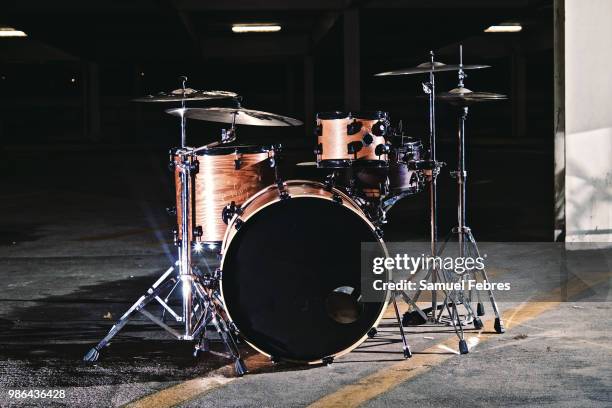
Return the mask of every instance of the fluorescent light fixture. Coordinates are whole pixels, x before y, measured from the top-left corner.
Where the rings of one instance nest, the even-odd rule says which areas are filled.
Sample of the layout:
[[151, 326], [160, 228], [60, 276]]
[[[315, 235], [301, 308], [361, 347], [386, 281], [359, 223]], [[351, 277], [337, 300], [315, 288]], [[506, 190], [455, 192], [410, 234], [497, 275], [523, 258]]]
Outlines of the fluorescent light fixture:
[[234, 24], [232, 27], [232, 31], [235, 33], [249, 33], [254, 32], [258, 33], [267, 32], [277, 32], [281, 30], [281, 26], [274, 24]]
[[514, 33], [519, 32], [522, 30], [522, 26], [518, 24], [514, 24], [512, 25], [495, 25], [491, 26], [484, 30], [484, 32], [491, 33]]
[[9, 27], [0, 27], [0, 37], [27, 37], [27, 35], [25, 32]]

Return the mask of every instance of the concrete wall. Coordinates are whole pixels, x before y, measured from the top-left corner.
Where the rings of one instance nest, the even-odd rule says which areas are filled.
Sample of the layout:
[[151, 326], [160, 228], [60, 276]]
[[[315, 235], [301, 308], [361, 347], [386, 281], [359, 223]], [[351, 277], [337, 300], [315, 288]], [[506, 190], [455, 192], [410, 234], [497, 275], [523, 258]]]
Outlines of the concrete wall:
[[565, 230], [566, 242], [612, 242], [612, 0], [565, 0], [564, 53], [565, 67], [564, 71], [565, 151]]

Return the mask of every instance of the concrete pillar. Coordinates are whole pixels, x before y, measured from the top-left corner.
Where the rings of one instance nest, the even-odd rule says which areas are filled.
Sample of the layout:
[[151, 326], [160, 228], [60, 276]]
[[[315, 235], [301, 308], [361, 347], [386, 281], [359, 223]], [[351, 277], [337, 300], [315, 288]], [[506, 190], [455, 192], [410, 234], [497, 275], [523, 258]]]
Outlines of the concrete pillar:
[[612, 243], [612, 164], [612, 106], [612, 76], [609, 68], [612, 64], [612, 25], [608, 22], [612, 12], [612, 0], [564, 0], [564, 94], [563, 98], [565, 127], [564, 140], [565, 171], [564, 180], [565, 218], [565, 242], [603, 242]]
[[554, 5], [554, 93], [554, 189], [554, 240], [562, 243], [565, 239], [565, 91], [564, 87], [565, 79], [565, 39], [564, 0], [555, 0]]
[[344, 13], [344, 98], [345, 110], [350, 111], [358, 111], [361, 107], [360, 59], [360, 21], [359, 8], [348, 9]]
[[312, 55], [307, 55], [303, 57], [304, 87], [304, 126], [306, 134], [306, 137], [313, 138], [314, 141], [313, 131], [314, 129], [313, 122], [314, 124], [314, 60]]
[[83, 117], [83, 129], [84, 137], [92, 141], [99, 141], [101, 136], [100, 103], [99, 68], [98, 63], [89, 62], [84, 62], [82, 70], [82, 95]]
[[519, 42], [517, 41], [511, 57], [512, 75], [512, 94], [511, 96], [513, 124], [512, 134], [515, 139], [524, 137], [526, 132], [526, 114], [527, 110], [526, 91], [526, 68], [525, 55]]

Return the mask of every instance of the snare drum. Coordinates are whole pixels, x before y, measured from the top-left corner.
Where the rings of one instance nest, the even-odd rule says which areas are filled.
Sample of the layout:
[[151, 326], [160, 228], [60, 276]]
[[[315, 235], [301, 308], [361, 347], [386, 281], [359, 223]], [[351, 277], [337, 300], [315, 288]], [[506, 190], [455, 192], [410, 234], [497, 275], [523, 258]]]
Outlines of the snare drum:
[[334, 112], [317, 113], [317, 130], [318, 144], [315, 150], [317, 157], [317, 163], [319, 167], [339, 168], [350, 167], [351, 165], [385, 167], [388, 162], [386, 139], [389, 124], [388, 119], [388, 113], [379, 111], [356, 113], [352, 114], [347, 112], [334, 111]]
[[[223, 146], [204, 149], [183, 157], [195, 165], [196, 170], [192, 182], [193, 231], [190, 235], [192, 240], [204, 243], [206, 248], [217, 248], [223, 239], [227, 227], [222, 218], [222, 211], [227, 204], [234, 202], [238, 205], [246, 201], [257, 192], [273, 182], [274, 178], [274, 173], [270, 163], [273, 153], [271, 149], [260, 146]], [[179, 170], [175, 168], [176, 199], [177, 197], [178, 239], [182, 239], [181, 223], [182, 215], [180, 198], [182, 193]], [[171, 160], [175, 163], [181, 157], [171, 152]]]

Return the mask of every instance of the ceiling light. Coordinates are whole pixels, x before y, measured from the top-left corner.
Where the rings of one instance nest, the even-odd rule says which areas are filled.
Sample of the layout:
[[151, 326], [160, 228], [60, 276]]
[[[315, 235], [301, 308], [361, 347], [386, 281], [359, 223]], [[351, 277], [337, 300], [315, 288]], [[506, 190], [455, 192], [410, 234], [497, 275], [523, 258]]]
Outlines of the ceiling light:
[[232, 26], [232, 31], [235, 33], [243, 33], [256, 32], [260, 33], [265, 32], [277, 32], [281, 30], [281, 26], [273, 24], [236, 24]]
[[522, 26], [517, 24], [513, 24], [515, 25], [495, 25], [491, 26], [484, 30], [484, 32], [491, 33], [514, 33], [519, 32], [522, 30]]
[[0, 27], [0, 37], [27, 37], [27, 35], [25, 32], [9, 27]]

